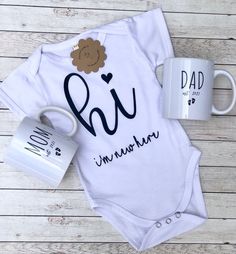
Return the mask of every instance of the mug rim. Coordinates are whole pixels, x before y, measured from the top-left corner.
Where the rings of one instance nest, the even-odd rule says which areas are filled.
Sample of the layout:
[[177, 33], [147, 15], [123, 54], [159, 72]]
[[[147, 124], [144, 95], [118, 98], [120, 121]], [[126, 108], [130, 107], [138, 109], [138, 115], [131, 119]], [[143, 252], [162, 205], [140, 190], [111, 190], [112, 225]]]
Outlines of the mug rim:
[[196, 61], [207, 62], [213, 65], [214, 65], [214, 62], [212, 60], [208, 59], [193, 57], [169, 57], [165, 59], [165, 61], [170, 60], [186, 60], [184, 61], [192, 60]]

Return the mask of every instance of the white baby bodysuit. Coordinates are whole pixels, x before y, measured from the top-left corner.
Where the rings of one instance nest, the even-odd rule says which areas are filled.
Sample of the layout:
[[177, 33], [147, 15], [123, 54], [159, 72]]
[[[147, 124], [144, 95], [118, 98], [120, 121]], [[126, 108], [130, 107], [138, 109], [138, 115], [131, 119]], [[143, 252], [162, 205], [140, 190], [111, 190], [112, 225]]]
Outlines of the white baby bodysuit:
[[[135, 16], [97, 27], [82, 33], [60, 43], [52, 44], [44, 44], [38, 47], [29, 58], [9, 75], [0, 86], [0, 99], [14, 112], [21, 118], [28, 116], [34, 118], [37, 111], [44, 106], [53, 105], [62, 107], [72, 112], [78, 120], [79, 126], [79, 132], [72, 138], [79, 144], [79, 148], [73, 160], [91, 206], [98, 214], [102, 216], [114, 226], [132, 246], [138, 250], [144, 250], [196, 227], [204, 222], [208, 218], [202, 194], [199, 178], [199, 165], [200, 151], [192, 146], [188, 137], [178, 121], [162, 118], [162, 89], [155, 75], [156, 67], [162, 64], [165, 58], [173, 56], [173, 51], [169, 35], [161, 9], [156, 9]], [[80, 39], [88, 39], [98, 40], [105, 48], [106, 58], [104, 67], [99, 68], [97, 72], [86, 73], [78, 70], [72, 63], [71, 52]], [[62, 116], [57, 113], [49, 112], [46, 114], [56, 129], [62, 132], [68, 131], [70, 127]]]

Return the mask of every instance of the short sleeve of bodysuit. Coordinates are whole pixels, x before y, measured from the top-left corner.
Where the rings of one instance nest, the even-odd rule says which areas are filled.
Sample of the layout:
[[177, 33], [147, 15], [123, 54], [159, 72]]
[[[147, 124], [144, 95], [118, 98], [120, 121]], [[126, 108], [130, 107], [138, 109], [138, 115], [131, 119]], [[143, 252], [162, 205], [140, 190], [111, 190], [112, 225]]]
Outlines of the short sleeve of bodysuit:
[[40, 108], [47, 105], [48, 102], [45, 94], [44, 93], [44, 86], [46, 85], [39, 82], [37, 74], [40, 65], [41, 55], [41, 47], [38, 47], [30, 56], [26, 61], [19, 66], [13, 71], [10, 74], [0, 85], [0, 100], [14, 113], [20, 118], [22, 118], [27, 115], [30, 116], [34, 116], [35, 112]]
[[173, 48], [171, 42], [169, 32], [166, 25], [164, 17], [160, 9], [156, 9], [145, 13], [141, 15], [137, 15], [127, 19], [130, 28], [130, 32], [136, 41], [138, 45], [150, 62], [152, 66], [156, 67], [161, 64], [162, 64], [165, 58], [172, 57], [174, 56]]

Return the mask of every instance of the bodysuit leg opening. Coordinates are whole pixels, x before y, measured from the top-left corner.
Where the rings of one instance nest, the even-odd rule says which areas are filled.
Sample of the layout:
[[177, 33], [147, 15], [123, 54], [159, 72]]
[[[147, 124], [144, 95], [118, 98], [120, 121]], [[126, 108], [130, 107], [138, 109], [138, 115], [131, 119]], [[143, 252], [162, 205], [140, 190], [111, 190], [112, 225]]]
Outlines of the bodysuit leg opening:
[[141, 245], [142, 241], [142, 240], [147, 233], [150, 228], [150, 225], [145, 226], [137, 225], [129, 220], [126, 216], [122, 215], [117, 211], [113, 208], [112, 203], [111, 206], [102, 204], [99, 205], [92, 208], [114, 227], [123, 237], [125, 239], [137, 250], [138, 250]]

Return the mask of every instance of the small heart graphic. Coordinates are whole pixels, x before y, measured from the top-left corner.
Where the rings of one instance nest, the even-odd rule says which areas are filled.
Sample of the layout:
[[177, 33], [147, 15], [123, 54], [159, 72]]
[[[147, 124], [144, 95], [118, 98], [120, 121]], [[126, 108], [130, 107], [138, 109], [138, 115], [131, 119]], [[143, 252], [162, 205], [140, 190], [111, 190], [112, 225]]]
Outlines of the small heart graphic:
[[108, 73], [107, 75], [103, 74], [101, 76], [102, 80], [103, 79], [108, 85], [113, 76], [112, 73]]
[[195, 98], [192, 98], [192, 102], [194, 105], [195, 101]]
[[61, 156], [61, 153], [57, 152], [56, 153], [57, 156]]
[[188, 105], [191, 105], [191, 100], [188, 100]]
[[56, 151], [61, 152], [61, 149], [57, 147], [58, 148], [55, 148]]

